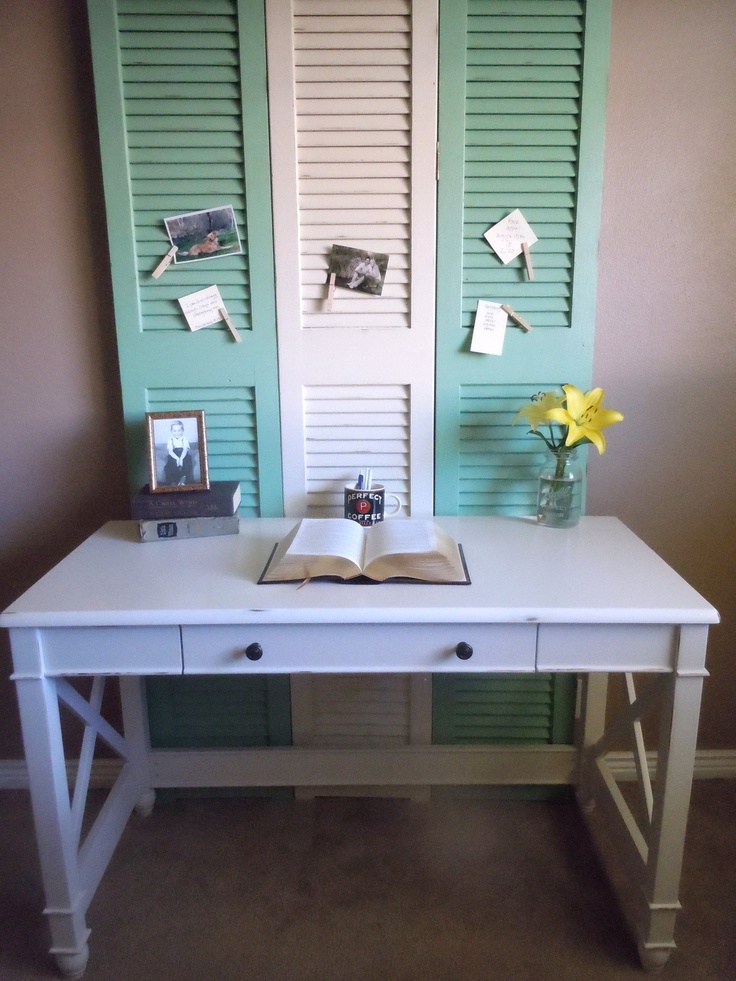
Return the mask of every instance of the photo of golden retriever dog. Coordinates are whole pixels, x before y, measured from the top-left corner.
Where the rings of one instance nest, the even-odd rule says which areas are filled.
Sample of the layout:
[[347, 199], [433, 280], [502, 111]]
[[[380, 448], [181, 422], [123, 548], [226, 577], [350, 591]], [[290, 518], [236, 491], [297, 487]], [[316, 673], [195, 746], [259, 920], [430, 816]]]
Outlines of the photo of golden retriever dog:
[[211, 209], [192, 212], [164, 218], [164, 222], [172, 247], [176, 247], [177, 251], [174, 256], [174, 263], [198, 262], [242, 253], [236, 218], [232, 204]]
[[200, 255], [208, 255], [216, 252], [222, 248], [218, 240], [217, 233], [212, 230], [203, 241], [195, 244], [186, 252], [180, 254], [189, 256]]

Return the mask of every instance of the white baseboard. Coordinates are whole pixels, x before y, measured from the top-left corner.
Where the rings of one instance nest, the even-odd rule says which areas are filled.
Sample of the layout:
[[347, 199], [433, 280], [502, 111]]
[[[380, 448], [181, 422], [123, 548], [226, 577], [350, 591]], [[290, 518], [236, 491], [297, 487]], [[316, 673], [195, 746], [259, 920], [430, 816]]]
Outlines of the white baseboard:
[[[0, 760], [0, 789], [27, 789], [29, 785], [26, 763], [24, 759], [11, 759], [9, 760]], [[112, 786], [121, 768], [121, 761], [114, 759], [102, 759], [94, 761], [90, 781], [90, 787], [99, 788]], [[77, 767], [77, 760], [69, 760], [67, 764], [67, 773], [71, 783], [74, 779]]]
[[[736, 778], [736, 750], [701, 750], [696, 752], [694, 775], [695, 779], [712, 778]], [[636, 769], [632, 752], [621, 751], [608, 753], [606, 758], [614, 778], [622, 780], [636, 780]], [[651, 775], [656, 775], [656, 752], [649, 752], [646, 757]]]
[[[701, 750], [696, 753], [694, 775], [696, 779], [711, 778], [736, 779], [736, 748], [726, 750]], [[28, 776], [25, 760], [10, 759], [0, 761], [0, 789], [28, 789]], [[621, 780], [632, 780], [636, 778], [636, 770], [632, 752], [610, 752], [607, 757], [608, 763], [614, 777]], [[120, 769], [120, 761], [102, 759], [94, 762], [90, 783], [91, 787], [111, 787]], [[76, 769], [76, 761], [69, 761], [67, 767], [69, 778], [73, 779]], [[650, 753], [648, 757], [650, 769], [653, 773], [656, 766], [656, 753]]]

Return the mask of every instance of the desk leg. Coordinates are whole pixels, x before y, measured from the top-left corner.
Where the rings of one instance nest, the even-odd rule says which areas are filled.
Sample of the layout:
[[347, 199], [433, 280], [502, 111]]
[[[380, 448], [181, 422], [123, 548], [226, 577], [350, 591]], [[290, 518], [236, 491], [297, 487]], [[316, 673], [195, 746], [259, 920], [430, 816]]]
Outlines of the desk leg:
[[640, 935], [639, 950], [642, 963], [646, 968], [657, 969], [665, 963], [674, 944], [674, 925], [677, 912], [680, 908], [678, 896], [695, 757], [698, 724], [703, 680], [702, 675], [669, 675], [663, 701], [658, 758], [647, 866], [643, 887], [649, 912]]
[[[642, 965], [652, 971], [664, 966], [674, 946], [675, 918], [680, 907], [678, 896], [694, 764], [703, 679], [707, 628], [681, 627], [676, 666], [671, 674], [649, 676], [641, 694], [636, 696], [632, 677], [627, 678], [630, 705], [602, 731], [604, 704], [601, 685], [590, 677], [584, 681], [578, 742], [580, 758], [577, 793], [581, 808], [598, 845], [602, 837], [614, 845], [615, 857], [611, 862], [610, 849], [601, 848], [601, 857], [620, 896], [622, 909], [636, 938]], [[630, 733], [639, 774], [640, 812], [634, 815], [605, 756], [611, 750], [620, 748], [621, 738]], [[641, 734], [640, 720], [658, 705], [660, 713], [660, 728], [655, 781], [651, 786]]]
[[45, 914], [48, 918], [52, 941], [51, 951], [62, 973], [70, 977], [79, 977], [85, 969], [88, 957], [88, 930], [85, 918], [87, 903], [83, 894], [77, 852], [77, 840], [71, 809], [55, 679], [47, 678], [16, 680], [17, 690], [38, 848], [46, 900]]
[[587, 673], [579, 677], [579, 705], [576, 721], [576, 743], [578, 748], [577, 795], [580, 806], [585, 810], [594, 806], [591, 788], [586, 781], [587, 771], [586, 764], [587, 756], [584, 751], [589, 749], [601, 739], [605, 731], [607, 697], [608, 693], [608, 674]]
[[[65, 679], [15, 676], [38, 846], [52, 942], [51, 952], [64, 976], [80, 978], [88, 960], [87, 908], [106, 869], [134, 806], [144, 811], [153, 806], [145, 721], [140, 682], [138, 678], [122, 678], [121, 683], [125, 737], [116, 731], [100, 713], [104, 679], [95, 679], [89, 703]], [[83, 836], [83, 821], [92, 764], [95, 739], [100, 738], [122, 758], [123, 766], [97, 815]], [[60, 719], [59, 700], [63, 701], [86, 727], [72, 798], [70, 794]]]
[[138, 814], [144, 818], [151, 814], [155, 801], [155, 791], [152, 786], [149, 762], [149, 738], [147, 716], [145, 705], [144, 679], [130, 676], [121, 676], [119, 680], [123, 722], [126, 743], [141, 775], [143, 788], [135, 806]]

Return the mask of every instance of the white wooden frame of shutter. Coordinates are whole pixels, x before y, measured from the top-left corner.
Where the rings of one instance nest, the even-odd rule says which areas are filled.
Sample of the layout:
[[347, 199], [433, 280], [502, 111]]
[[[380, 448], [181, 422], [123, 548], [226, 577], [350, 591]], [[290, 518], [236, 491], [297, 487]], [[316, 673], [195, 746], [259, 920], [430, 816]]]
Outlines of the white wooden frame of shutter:
[[[384, 473], [374, 466], [374, 476], [403, 499], [408, 514], [433, 514], [434, 408], [434, 311], [436, 169], [437, 8], [430, 0], [381, 0], [367, 8], [347, 0], [270, 0], [266, 4], [278, 328], [285, 514], [341, 514], [342, 484], [355, 476], [359, 465], [373, 465], [368, 431], [377, 424], [382, 451], [391, 456], [393, 440], [402, 457], [396, 472]], [[391, 253], [385, 244], [403, 233], [407, 263], [397, 254], [390, 263], [383, 297], [355, 296], [337, 290], [332, 313], [325, 312], [328, 249], [333, 243]], [[339, 99], [346, 84], [335, 67], [350, 44], [348, 31], [380, 25], [380, 31], [354, 34], [364, 52], [373, 40], [391, 45], [396, 24], [409, 19], [410, 77], [393, 85], [392, 98], [384, 102], [381, 62], [356, 71], [354, 88], [374, 86], [375, 100]], [[306, 173], [301, 137], [308, 125], [313, 135], [320, 118], [325, 122], [324, 133], [362, 131], [368, 137], [353, 163], [365, 165], [365, 175], [356, 182], [363, 196], [376, 189], [376, 205], [360, 212], [372, 216], [362, 231], [340, 205], [348, 171], [324, 160]], [[402, 99], [410, 141], [405, 173], [392, 176], [391, 203], [379, 191], [385, 166], [371, 128]], [[295, 66], [295, 53], [312, 32], [324, 58], [324, 75], [316, 84]], [[319, 447], [325, 465], [323, 482], [315, 480], [308, 461], [315, 404], [324, 415], [317, 425], [324, 438]], [[319, 177], [317, 200], [325, 210], [322, 241], [313, 209], [305, 209], [304, 179]], [[403, 232], [393, 223], [397, 195], [410, 216]], [[323, 270], [314, 270], [314, 254], [324, 251]], [[351, 186], [361, 167], [350, 166]], [[343, 450], [331, 459], [331, 441]], [[387, 441], [380, 436], [385, 421]]]

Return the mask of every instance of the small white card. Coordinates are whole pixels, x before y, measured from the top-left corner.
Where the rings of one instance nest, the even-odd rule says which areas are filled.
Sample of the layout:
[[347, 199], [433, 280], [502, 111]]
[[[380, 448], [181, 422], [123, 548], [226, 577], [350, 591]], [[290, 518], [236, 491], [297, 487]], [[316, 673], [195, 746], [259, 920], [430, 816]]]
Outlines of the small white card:
[[503, 263], [507, 263], [521, 254], [524, 242], [530, 246], [539, 240], [519, 210], [517, 209], [506, 217], [491, 227], [488, 231], [484, 233], [484, 237]]
[[212, 286], [179, 298], [178, 300], [189, 327], [193, 331], [210, 326], [223, 320], [221, 310], [224, 306], [219, 290], [217, 286]]
[[477, 353], [501, 355], [503, 347], [508, 317], [500, 304], [491, 301], [479, 300], [475, 318], [470, 350]]

